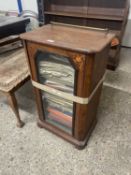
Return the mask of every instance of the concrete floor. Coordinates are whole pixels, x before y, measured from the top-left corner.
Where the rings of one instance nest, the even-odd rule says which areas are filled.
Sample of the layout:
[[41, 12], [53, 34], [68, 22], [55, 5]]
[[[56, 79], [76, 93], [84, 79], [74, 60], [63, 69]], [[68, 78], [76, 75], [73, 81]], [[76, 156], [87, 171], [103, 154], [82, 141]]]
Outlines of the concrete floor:
[[26, 124], [23, 129], [18, 129], [15, 125], [15, 118], [11, 110], [8, 106], [4, 96], [0, 95], [0, 175], [72, 175], [131, 175], [131, 57], [130, 59], [131, 49], [122, 49], [120, 65], [116, 72], [108, 71], [100, 102], [98, 113], [98, 122], [91, 136], [87, 146], [84, 150], [80, 151], [76, 149], [70, 144], [49, 132], [36, 126], [36, 122], [37, 113], [33, 96], [30, 83], [27, 83], [24, 87], [20, 89], [17, 95], [20, 107], [20, 113]]

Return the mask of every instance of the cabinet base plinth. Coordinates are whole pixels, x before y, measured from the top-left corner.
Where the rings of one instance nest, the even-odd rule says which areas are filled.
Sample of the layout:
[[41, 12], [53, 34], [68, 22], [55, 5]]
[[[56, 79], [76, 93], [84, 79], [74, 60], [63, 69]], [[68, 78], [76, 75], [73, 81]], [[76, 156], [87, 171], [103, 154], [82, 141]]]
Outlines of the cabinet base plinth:
[[108, 64], [107, 67], [107, 69], [114, 71], [115, 71], [118, 65], [116, 64], [117, 65], [112, 64]]
[[80, 141], [76, 139], [72, 136], [66, 133], [51, 125], [46, 122], [44, 122], [40, 120], [37, 121], [37, 123], [38, 127], [43, 128], [44, 128], [49, 131], [50, 131], [56, 135], [62, 138], [72, 144], [75, 145], [76, 148], [80, 150], [84, 149], [87, 144], [87, 143], [92, 132], [97, 122], [97, 120], [95, 119], [92, 124], [89, 131], [88, 132], [86, 137], [85, 140], [81, 141]]

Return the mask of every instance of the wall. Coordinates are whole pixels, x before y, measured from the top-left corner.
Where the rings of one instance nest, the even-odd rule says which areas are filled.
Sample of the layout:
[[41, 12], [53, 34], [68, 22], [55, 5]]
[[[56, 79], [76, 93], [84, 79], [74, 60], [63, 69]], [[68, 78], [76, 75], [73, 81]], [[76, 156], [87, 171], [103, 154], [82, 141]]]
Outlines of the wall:
[[131, 19], [131, 11], [130, 9], [129, 19]]
[[14, 10], [18, 11], [17, 1], [15, 0], [0, 0], [0, 10], [3, 11]]
[[[130, 10], [129, 19], [131, 19], [131, 7]], [[130, 7], [131, 5], [131, 0], [130, 1]]]
[[[131, 7], [130, 9], [129, 20], [128, 20], [125, 33], [124, 36], [122, 44], [124, 46], [131, 47]], [[130, 0], [130, 4], [131, 4], [131, 0]]]
[[[17, 0], [0, 0], [0, 10], [3, 11], [13, 10], [18, 11], [18, 9]], [[31, 10], [37, 12], [38, 12], [37, 8], [37, 4], [36, 0], [20, 0], [22, 1], [23, 9], [24, 10]]]
[[38, 13], [37, 6], [37, 1], [35, 0], [22, 0], [23, 10], [31, 10], [36, 12], [37, 13]]

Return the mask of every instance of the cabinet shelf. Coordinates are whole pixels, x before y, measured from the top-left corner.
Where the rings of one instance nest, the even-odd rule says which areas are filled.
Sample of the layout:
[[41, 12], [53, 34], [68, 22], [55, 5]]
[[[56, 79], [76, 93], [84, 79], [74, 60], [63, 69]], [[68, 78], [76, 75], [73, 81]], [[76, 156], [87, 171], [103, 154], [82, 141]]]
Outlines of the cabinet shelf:
[[80, 13], [76, 13], [75, 11], [75, 13], [71, 12], [73, 13], [69, 12], [56, 11], [52, 10], [54, 11], [45, 11], [44, 14], [51, 15], [59, 16], [72, 17], [80, 18], [93, 19], [108, 20], [117, 21], [121, 21], [123, 20], [123, 16], [119, 14], [117, 15], [111, 14], [113, 13], [109, 14], [108, 12], [107, 16], [105, 12], [105, 14], [101, 14], [100, 12], [96, 13], [93, 14], [92, 12], [91, 14], [90, 11], [93, 11], [93, 9], [91, 10], [90, 8], [89, 12], [89, 13], [86, 14], [82, 13], [84, 14]]

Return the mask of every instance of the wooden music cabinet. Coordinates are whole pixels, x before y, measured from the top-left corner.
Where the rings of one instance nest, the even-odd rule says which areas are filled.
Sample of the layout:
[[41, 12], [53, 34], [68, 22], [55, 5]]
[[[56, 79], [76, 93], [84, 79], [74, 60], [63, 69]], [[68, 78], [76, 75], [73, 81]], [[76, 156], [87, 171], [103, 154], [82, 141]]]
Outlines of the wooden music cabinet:
[[109, 53], [108, 64], [108, 68], [114, 70], [115, 70], [117, 66], [119, 63], [119, 59], [120, 47], [123, 36], [125, 29], [126, 24], [128, 17], [129, 9], [130, 5], [129, 0], [36, 0], [38, 1], [39, 17], [41, 24], [47, 24], [51, 22], [52, 20], [53, 22], [66, 23], [76, 25], [93, 27], [102, 28], [106, 28], [110, 30], [111, 32], [115, 33], [116, 37], [112, 42], [112, 46]]
[[84, 148], [91, 132], [96, 123], [96, 114], [102, 87], [107, 61], [108, 54], [110, 47], [110, 43], [114, 35], [106, 31], [85, 29], [77, 27], [66, 26], [53, 24], [49, 24], [34, 31], [21, 35], [21, 37], [24, 41], [33, 85], [35, 90], [36, 100], [39, 114], [38, 121], [38, 125], [47, 129], [60, 136], [73, 144], [79, 148]]

